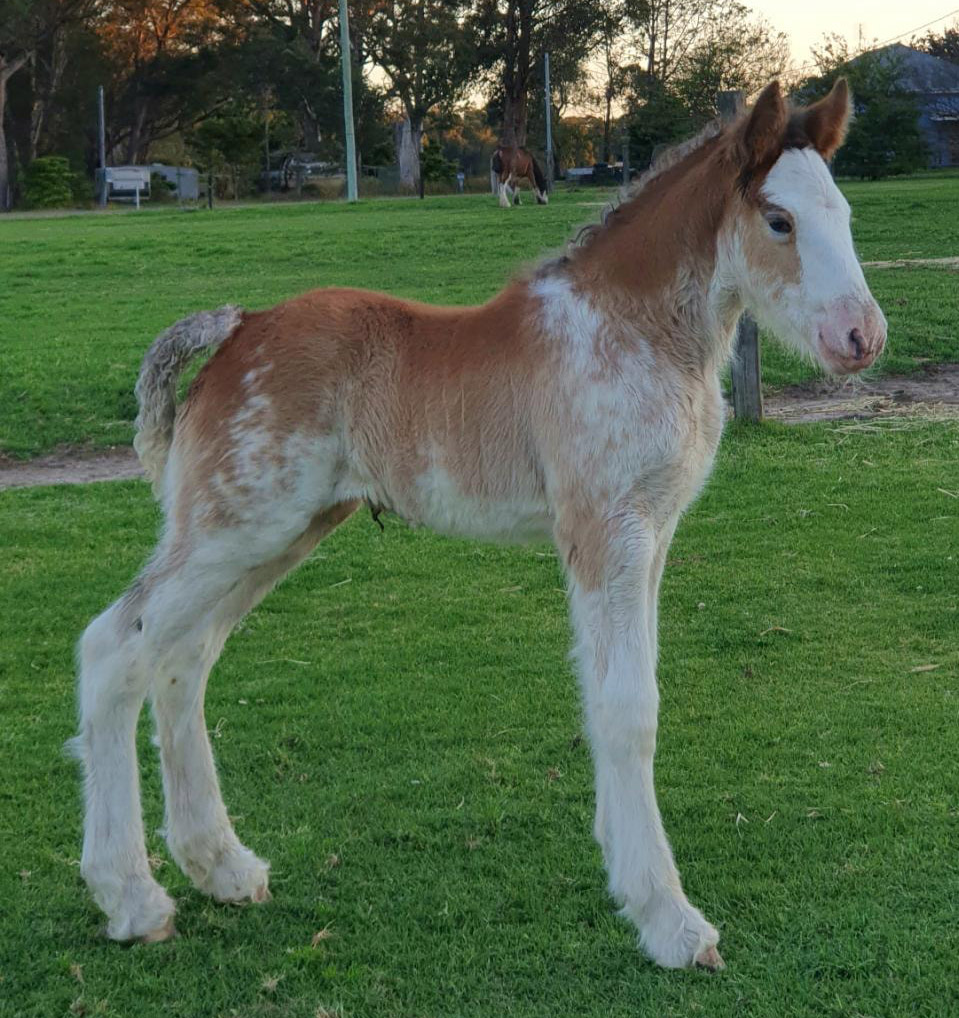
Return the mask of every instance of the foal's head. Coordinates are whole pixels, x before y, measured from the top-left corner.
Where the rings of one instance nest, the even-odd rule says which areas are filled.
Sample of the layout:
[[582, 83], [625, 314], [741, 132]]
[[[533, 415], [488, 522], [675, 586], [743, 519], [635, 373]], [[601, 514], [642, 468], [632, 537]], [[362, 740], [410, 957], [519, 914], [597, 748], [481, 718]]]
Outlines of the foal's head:
[[725, 138], [725, 152], [738, 174], [734, 214], [727, 226], [728, 271], [748, 308], [783, 340], [814, 357], [828, 370], [846, 375], [867, 368], [881, 352], [886, 338], [886, 319], [866, 285], [852, 242], [849, 205], [833, 181], [826, 163], [843, 142], [850, 115], [850, 97], [845, 81], [840, 79], [824, 99], [805, 109], [787, 110], [777, 82], [766, 87], [751, 111]]

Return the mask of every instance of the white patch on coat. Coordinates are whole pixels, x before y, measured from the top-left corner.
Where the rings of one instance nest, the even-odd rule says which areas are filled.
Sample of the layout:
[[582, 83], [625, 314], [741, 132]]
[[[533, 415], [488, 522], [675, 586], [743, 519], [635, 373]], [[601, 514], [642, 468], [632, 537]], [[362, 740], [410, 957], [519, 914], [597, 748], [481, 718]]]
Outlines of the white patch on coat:
[[435, 464], [416, 478], [415, 486], [417, 511], [411, 521], [449, 535], [519, 542], [548, 539], [551, 533], [553, 523], [545, 499], [517, 493], [507, 499], [499, 499], [469, 496], [463, 493], [450, 473], [440, 465]]

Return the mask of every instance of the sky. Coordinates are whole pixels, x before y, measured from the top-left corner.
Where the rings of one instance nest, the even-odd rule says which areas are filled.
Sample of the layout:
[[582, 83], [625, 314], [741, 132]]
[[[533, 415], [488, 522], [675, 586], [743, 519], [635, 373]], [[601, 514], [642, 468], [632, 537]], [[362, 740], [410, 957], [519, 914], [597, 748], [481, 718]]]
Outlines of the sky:
[[[906, 33], [899, 41], [907, 43], [911, 34], [923, 35], [930, 29], [939, 32], [959, 19], [959, 0], [912, 0], [908, 3], [890, 0], [745, 0], [746, 5], [763, 16], [776, 28], [787, 33], [790, 39], [793, 58], [800, 65], [810, 61], [810, 46], [819, 43], [824, 33], [839, 33], [856, 45], [861, 31], [864, 41], [870, 45], [875, 39], [882, 43]], [[935, 20], [929, 29], [918, 27]]]

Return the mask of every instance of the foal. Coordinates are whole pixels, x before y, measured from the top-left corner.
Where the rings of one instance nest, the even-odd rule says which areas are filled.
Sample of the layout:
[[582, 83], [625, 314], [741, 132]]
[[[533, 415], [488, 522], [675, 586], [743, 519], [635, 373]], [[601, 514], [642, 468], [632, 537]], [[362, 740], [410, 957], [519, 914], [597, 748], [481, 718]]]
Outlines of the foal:
[[[752, 111], [726, 130], [711, 129], [667, 156], [603, 225], [588, 229], [566, 257], [543, 264], [479, 308], [437, 308], [359, 290], [318, 290], [261, 313], [230, 307], [194, 315], [164, 332], [151, 347], [140, 374], [137, 450], [163, 507], [167, 523], [155, 554], [132, 587], [89, 626], [80, 644], [78, 753], [86, 766], [86, 813], [82, 871], [115, 939], [159, 940], [171, 935], [174, 904], [151, 874], [144, 845], [135, 751], [136, 718], [147, 695], [155, 713], [166, 801], [166, 830], [172, 855], [200, 890], [222, 901], [268, 900], [268, 865], [238, 841], [222, 801], [202, 712], [206, 679], [233, 625], [363, 501], [447, 533], [502, 540], [552, 535], [566, 569], [587, 723], [596, 768], [596, 835], [604, 851], [611, 893], [638, 928], [643, 949], [660, 965], [721, 967], [717, 931], [685, 898], [653, 793], [653, 760], [657, 720], [657, 595], [666, 552], [681, 512], [706, 481], [724, 422], [718, 373], [730, 356], [737, 319], [745, 306], [832, 372], [851, 373], [871, 365], [885, 343], [885, 321], [863, 278], [848, 229], [849, 208], [825, 166], [842, 139], [850, 112], [843, 81], [826, 98], [808, 109], [787, 110], [776, 82], [765, 89]], [[217, 348], [177, 413], [174, 403], [177, 374], [194, 353]]]
[[491, 158], [491, 182], [493, 190], [498, 194], [500, 207], [509, 208], [511, 203], [520, 205], [518, 181], [527, 178], [539, 205], [548, 205], [547, 183], [542, 171], [534, 156], [527, 149], [514, 146], [499, 146]]

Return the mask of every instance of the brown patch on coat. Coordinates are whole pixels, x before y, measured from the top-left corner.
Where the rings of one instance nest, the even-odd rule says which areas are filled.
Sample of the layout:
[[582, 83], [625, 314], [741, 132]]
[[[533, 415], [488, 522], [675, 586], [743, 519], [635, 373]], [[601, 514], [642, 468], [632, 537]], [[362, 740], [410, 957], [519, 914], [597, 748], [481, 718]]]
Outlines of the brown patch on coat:
[[526, 284], [517, 282], [484, 306], [467, 308], [436, 307], [357, 289], [315, 290], [264, 312], [250, 314], [199, 373], [181, 411], [176, 437], [191, 448], [191, 473], [201, 484], [217, 471], [229, 481], [236, 481], [235, 437], [231, 434], [238, 420], [269, 431], [278, 458], [286, 439], [295, 434], [311, 436], [346, 435], [362, 467], [385, 486], [385, 508], [398, 508], [392, 493], [408, 490], [418, 475], [437, 465], [450, 472], [465, 495], [505, 498], [512, 490], [516, 463], [527, 474], [538, 475], [529, 427], [529, 393], [541, 360], [540, 337], [529, 324], [531, 304]]

